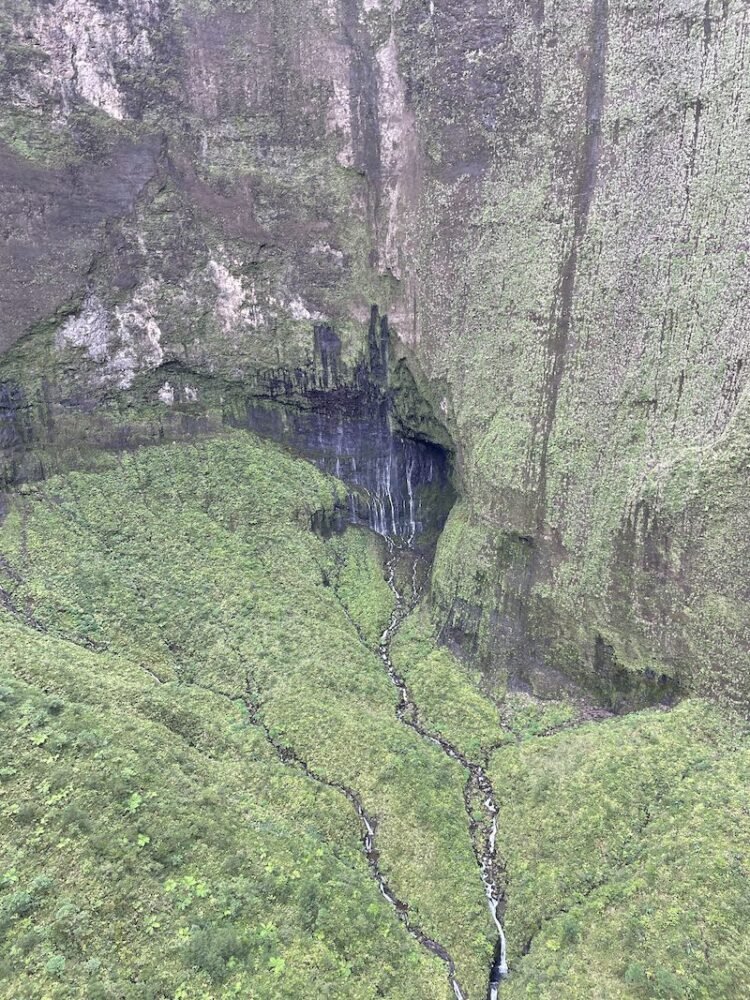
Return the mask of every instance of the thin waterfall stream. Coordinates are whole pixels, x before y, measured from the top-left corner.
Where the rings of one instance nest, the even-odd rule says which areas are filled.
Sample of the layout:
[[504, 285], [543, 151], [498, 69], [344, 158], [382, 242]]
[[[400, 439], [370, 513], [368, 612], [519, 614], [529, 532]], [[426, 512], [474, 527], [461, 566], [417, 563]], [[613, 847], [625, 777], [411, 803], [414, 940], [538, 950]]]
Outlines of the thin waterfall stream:
[[[422, 557], [412, 546], [412, 539], [397, 546], [389, 535], [383, 535], [388, 551], [386, 564], [388, 585], [394, 596], [394, 606], [387, 625], [380, 637], [378, 651], [393, 686], [399, 693], [397, 718], [462, 766], [470, 773], [464, 792], [464, 803], [472, 836], [472, 841], [491, 915], [499, 935], [490, 972], [487, 995], [488, 1000], [497, 1000], [500, 981], [507, 976], [506, 940], [499, 912], [502, 900], [499, 878], [497, 851], [498, 808], [491, 783], [482, 766], [469, 760], [464, 753], [443, 737], [430, 733], [420, 722], [418, 709], [410, 694], [406, 683], [394, 666], [391, 656], [391, 644], [400, 627], [419, 600], [418, 570]], [[262, 716], [262, 707], [254, 693], [256, 686], [252, 675], [248, 672], [243, 703], [249, 722], [259, 727], [283, 764], [297, 769], [317, 784], [342, 794], [354, 808], [361, 826], [361, 841], [364, 855], [382, 896], [392, 907], [411, 936], [446, 965], [450, 983], [456, 1000], [467, 1000], [458, 980], [455, 962], [447, 949], [418, 926], [409, 915], [409, 906], [396, 895], [380, 865], [376, 843], [377, 819], [368, 813], [356, 791], [319, 773], [292, 748], [277, 739]], [[412, 599], [408, 601], [395, 583], [398, 559], [407, 552], [412, 558]], [[473, 807], [479, 801], [488, 821], [478, 847], [476, 835], [480, 825], [473, 817]], [[359, 626], [342, 603], [343, 610], [364, 645], [371, 649]], [[234, 702], [233, 695], [208, 688], [213, 693]], [[163, 683], [158, 676], [148, 671], [157, 683]]]
[[[406, 548], [397, 546], [388, 535], [383, 535], [389, 552], [386, 564], [388, 585], [394, 596], [394, 606], [389, 622], [380, 638], [379, 653], [392, 684], [399, 694], [397, 713], [399, 720], [461, 764], [470, 773], [463, 796], [472, 836], [472, 841], [491, 915], [497, 931], [498, 937], [490, 973], [487, 994], [488, 1000], [497, 1000], [500, 983], [508, 974], [506, 940], [500, 914], [503, 895], [500, 885], [497, 851], [498, 807], [491, 782], [482, 766], [469, 760], [463, 752], [443, 737], [429, 732], [420, 721], [418, 708], [411, 696], [406, 682], [396, 669], [391, 656], [392, 642], [402, 624], [418, 602], [420, 594], [417, 580], [420, 554], [411, 547], [412, 539], [408, 539]], [[408, 601], [397, 586], [396, 571], [400, 555], [410, 553], [412, 560], [412, 598]], [[479, 804], [486, 817], [485, 824], [478, 824], [473, 815], [474, 804]], [[451, 982], [458, 1000], [463, 996], [454, 976]]]

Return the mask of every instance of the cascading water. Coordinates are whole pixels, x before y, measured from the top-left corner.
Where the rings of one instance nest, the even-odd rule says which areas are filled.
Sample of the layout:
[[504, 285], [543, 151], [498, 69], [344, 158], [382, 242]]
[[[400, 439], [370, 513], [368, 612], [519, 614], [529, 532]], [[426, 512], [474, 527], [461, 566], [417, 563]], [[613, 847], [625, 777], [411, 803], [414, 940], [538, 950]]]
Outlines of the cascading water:
[[351, 404], [346, 412], [331, 405], [325, 410], [286, 410], [257, 406], [248, 407], [247, 425], [263, 435], [292, 444], [298, 452], [348, 485], [349, 493], [341, 518], [352, 523], [366, 525], [377, 533], [412, 545], [426, 530], [438, 530], [448, 513], [454, 496], [450, 481], [448, 455], [442, 448], [431, 443], [406, 437], [392, 430], [389, 422], [387, 399], [374, 399], [369, 406]]
[[[348, 371], [341, 359], [341, 342], [332, 328], [321, 324], [314, 328], [314, 365], [294, 372], [268, 373], [247, 402], [243, 421], [229, 415], [228, 419], [283, 443], [346, 483], [351, 490], [340, 520], [367, 525], [378, 533], [412, 544], [426, 531], [440, 530], [455, 497], [451, 484], [449, 453], [445, 448], [426, 439], [422, 432], [411, 436], [398, 430], [402, 425], [395, 418], [396, 396], [389, 382], [389, 334], [386, 320], [373, 309], [366, 357]], [[406, 408], [425, 409], [425, 401], [410, 396]]]
[[412, 480], [414, 465], [413, 461], [409, 459], [406, 466], [406, 480], [409, 505], [409, 527], [408, 544], [411, 546], [417, 531], [416, 512], [414, 494], [414, 490]]
[[[481, 877], [498, 938], [486, 995], [495, 1000], [500, 980], [507, 975], [506, 941], [499, 913], [502, 894], [498, 886], [496, 850], [498, 810], [486, 772], [445, 739], [427, 731], [420, 722], [418, 710], [403, 679], [396, 671], [390, 655], [391, 641], [418, 598], [419, 539], [422, 534], [439, 532], [456, 497], [451, 484], [449, 451], [421, 437], [409, 437], [393, 429], [388, 380], [388, 331], [384, 317], [377, 330], [377, 310], [373, 310], [369, 339], [369, 360], [358, 367], [350, 381], [343, 380], [340, 359], [341, 344], [330, 326], [315, 327], [316, 368], [269, 380], [264, 390], [248, 401], [243, 425], [263, 435], [284, 443], [348, 485], [347, 504], [339, 511], [338, 521], [365, 525], [384, 538], [389, 549], [388, 581], [395, 598], [392, 616], [380, 639], [379, 653], [393, 685], [399, 691], [398, 718], [465, 768], [469, 775], [464, 798]], [[363, 826], [363, 846], [384, 897], [397, 909], [415, 938], [445, 961], [456, 1000], [465, 1000], [452, 959], [443, 947], [412, 926], [379, 869], [374, 843], [375, 827], [352, 790], [340, 788], [354, 804]], [[408, 603], [396, 585], [396, 563], [401, 553], [411, 557], [413, 600]], [[485, 823], [480, 831], [473, 815], [475, 805], [485, 813]], [[323, 780], [298, 761], [314, 780]]]
[[350, 423], [346, 436], [339, 427], [336, 435], [337, 451], [333, 468], [326, 458], [326, 435], [319, 433], [316, 463], [345, 481], [351, 488], [347, 504], [349, 520], [354, 523], [365, 523], [378, 534], [401, 540], [411, 545], [424, 530], [433, 512], [425, 509], [425, 490], [435, 485], [445, 493], [450, 491], [446, 456], [440, 449], [427, 443], [405, 438], [391, 431], [384, 414], [374, 416], [369, 429], [360, 426], [355, 431]]
[[[497, 944], [489, 977], [487, 1000], [497, 1000], [500, 983], [508, 974], [505, 932], [499, 915], [502, 893], [498, 884], [497, 861], [497, 834], [499, 810], [491, 783], [483, 767], [469, 760], [464, 753], [443, 737], [429, 732], [420, 722], [418, 706], [412, 699], [405, 681], [396, 670], [391, 655], [391, 644], [396, 633], [419, 599], [417, 580], [420, 556], [407, 545], [406, 550], [400, 548], [386, 532], [382, 532], [390, 553], [387, 561], [388, 584], [395, 598], [394, 608], [389, 622], [380, 639], [379, 652], [390, 679], [399, 694], [397, 709], [398, 718], [425, 739], [439, 747], [446, 755], [460, 763], [469, 773], [465, 796], [465, 805], [471, 829], [475, 827], [472, 805], [478, 799], [486, 818], [488, 830], [482, 838], [480, 847], [474, 847], [490, 912], [498, 934]], [[408, 553], [413, 560], [412, 579], [412, 602], [407, 602], [396, 583], [396, 568], [400, 553]], [[457, 1000], [462, 1000], [460, 988], [454, 977], [452, 981]]]

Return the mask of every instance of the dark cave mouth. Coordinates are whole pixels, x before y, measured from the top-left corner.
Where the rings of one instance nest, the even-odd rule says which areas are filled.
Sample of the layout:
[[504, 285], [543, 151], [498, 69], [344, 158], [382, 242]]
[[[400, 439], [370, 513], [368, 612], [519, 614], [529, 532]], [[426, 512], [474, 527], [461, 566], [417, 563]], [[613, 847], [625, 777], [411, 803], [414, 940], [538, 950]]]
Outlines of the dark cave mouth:
[[394, 362], [388, 319], [372, 306], [366, 352], [354, 369], [347, 370], [341, 359], [341, 341], [328, 324], [314, 327], [314, 359], [311, 368], [267, 373], [245, 399], [244, 413], [235, 415], [232, 422], [283, 445], [345, 483], [348, 488], [346, 503], [338, 505], [331, 530], [342, 529], [347, 523], [362, 525], [393, 541], [426, 550], [433, 549], [458, 496], [453, 481], [455, 447], [448, 432], [418, 386], [404, 358]]

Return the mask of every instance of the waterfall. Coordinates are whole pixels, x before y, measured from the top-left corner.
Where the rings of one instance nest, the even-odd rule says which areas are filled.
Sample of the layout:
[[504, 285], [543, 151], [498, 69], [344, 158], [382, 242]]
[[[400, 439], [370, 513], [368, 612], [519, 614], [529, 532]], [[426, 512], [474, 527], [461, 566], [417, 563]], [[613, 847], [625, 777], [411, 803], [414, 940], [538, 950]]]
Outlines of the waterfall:
[[[360, 487], [356, 494], [367, 505], [367, 523], [372, 530], [388, 539], [401, 540], [410, 548], [417, 537], [424, 529], [419, 491], [439, 476], [448, 489], [449, 485], [445, 469], [436, 468], [432, 455], [424, 456], [424, 450], [431, 447], [393, 435], [387, 442], [380, 441], [384, 446], [369, 469], [362, 461], [352, 460], [351, 481]], [[360, 520], [354, 512], [359, 510], [358, 502], [349, 500], [350, 520]], [[339, 467], [337, 460], [336, 469], [338, 475]]]
[[406, 480], [409, 504], [409, 526], [410, 530], [408, 540], [409, 546], [413, 541], [417, 530], [415, 514], [414, 492], [412, 482], [412, 476], [414, 463], [412, 459], [408, 459], [406, 469]]
[[455, 497], [450, 482], [450, 461], [448, 452], [437, 444], [404, 436], [392, 427], [389, 398], [343, 391], [339, 394], [328, 394], [324, 405], [307, 408], [285, 407], [277, 403], [252, 402], [247, 405], [245, 425], [264, 436], [281, 441], [345, 483], [350, 495], [342, 518], [366, 525], [381, 535], [414, 544], [425, 530], [441, 527]]

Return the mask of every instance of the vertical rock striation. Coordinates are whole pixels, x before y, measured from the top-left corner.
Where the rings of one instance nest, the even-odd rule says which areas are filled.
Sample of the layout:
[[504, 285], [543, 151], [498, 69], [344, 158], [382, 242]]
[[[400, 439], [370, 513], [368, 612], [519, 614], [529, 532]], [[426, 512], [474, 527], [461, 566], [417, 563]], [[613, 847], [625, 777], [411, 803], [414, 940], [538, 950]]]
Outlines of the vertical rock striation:
[[[747, 704], [750, 697], [748, 439], [750, 167], [749, 8], [740, 0], [518, 2], [514, 0], [257, 0], [253, 3], [141, 0], [12, 3], [0, 19], [0, 174], [4, 224], [0, 380], [17, 404], [3, 407], [5, 470], [26, 467], [20, 453], [42, 440], [118, 441], [125, 421], [147, 440], [181, 420], [181, 428], [211, 427], [227, 416], [227, 398], [277, 384], [294, 385], [296, 434], [333, 455], [341, 388], [334, 370], [301, 407], [295, 373], [311, 371], [323, 349], [320, 330], [334, 331], [342, 373], [369, 362], [370, 304], [391, 316], [395, 368], [404, 363], [455, 444], [455, 470], [462, 498], [449, 518], [434, 570], [433, 596], [455, 639], [491, 665], [533, 685], [585, 684], [614, 704], [661, 697], [682, 686]], [[408, 476], [424, 477], [411, 446], [361, 427], [372, 446], [373, 522], [387, 528], [394, 475], [402, 485], [396, 522], [411, 527]]]

